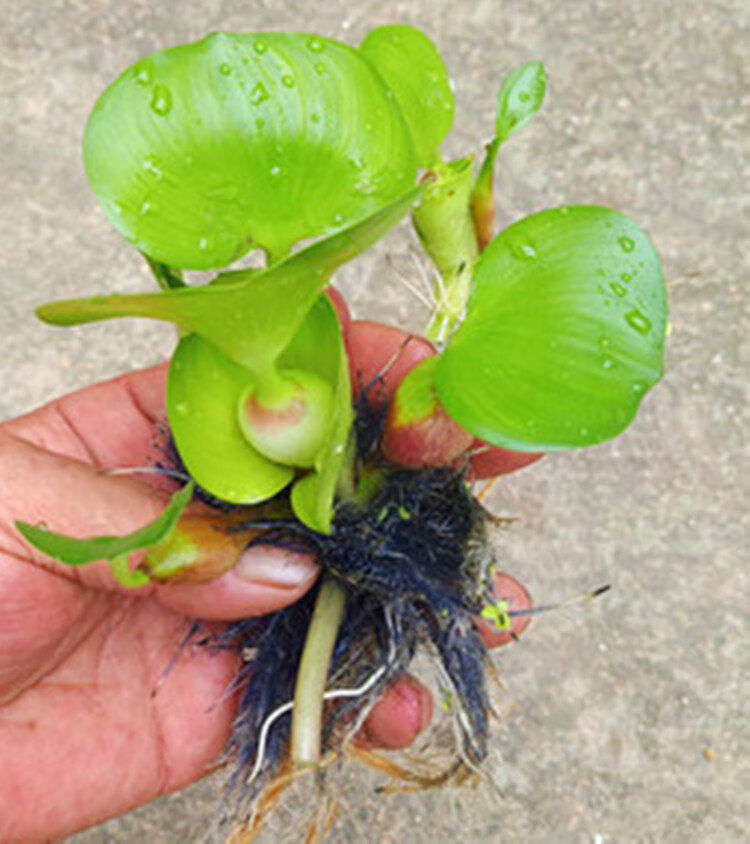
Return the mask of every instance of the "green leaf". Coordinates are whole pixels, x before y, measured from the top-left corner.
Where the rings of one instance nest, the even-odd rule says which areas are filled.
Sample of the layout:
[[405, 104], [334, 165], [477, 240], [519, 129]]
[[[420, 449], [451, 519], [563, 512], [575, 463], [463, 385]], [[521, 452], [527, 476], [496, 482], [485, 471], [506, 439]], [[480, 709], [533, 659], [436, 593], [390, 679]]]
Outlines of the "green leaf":
[[167, 386], [167, 412], [171, 431], [178, 452], [188, 471], [201, 487], [222, 500], [238, 504], [251, 504], [266, 500], [285, 487], [293, 479], [293, 470], [270, 461], [254, 449], [243, 435], [237, 421], [237, 404], [240, 394], [253, 380], [252, 373], [226, 356], [214, 345], [194, 333], [180, 339], [172, 359]]
[[492, 187], [494, 166], [500, 146], [519, 129], [526, 125], [541, 107], [545, 95], [547, 78], [543, 65], [538, 61], [531, 61], [514, 70], [504, 81], [498, 95], [496, 111], [495, 136], [487, 146], [486, 154], [475, 183], [472, 198], [472, 213], [479, 230], [479, 235], [482, 247], [491, 239], [491, 231], [494, 225], [494, 202], [492, 194]]
[[84, 136], [84, 161], [90, 184], [112, 224], [129, 241], [157, 262], [183, 269], [224, 268], [254, 247], [261, 247], [274, 255], [285, 255], [295, 242], [324, 234], [375, 211], [402, 194], [414, 181], [416, 165], [413, 143], [398, 106], [380, 76], [359, 51], [322, 37], [283, 33], [239, 34], [215, 33], [197, 42], [157, 52], [129, 68], [102, 94], [91, 115]]
[[409, 26], [392, 25], [381, 27], [369, 33], [360, 46], [360, 50], [374, 66], [392, 91], [413, 139], [418, 167], [430, 167], [438, 157], [439, 149], [453, 123], [454, 102], [447, 71], [439, 54], [430, 40], [421, 32]]
[[661, 377], [666, 320], [666, 295], [658, 258], [646, 234], [622, 214], [602, 207], [574, 206], [545, 211], [526, 218], [502, 232], [484, 252], [476, 268], [467, 318], [436, 365], [435, 384], [441, 403], [458, 424], [490, 444], [527, 451], [564, 449], [594, 444], [619, 434], [631, 422], [644, 395]]
[[296, 481], [291, 494], [292, 507], [297, 518], [312, 529], [325, 534], [330, 532], [334, 498], [347, 460], [351, 459], [349, 444], [353, 418], [348, 360], [343, 343], [340, 326], [334, 309], [327, 297], [321, 297], [306, 323], [280, 361], [291, 368], [304, 367], [315, 371], [335, 386], [334, 399], [329, 431], [325, 444], [317, 456], [313, 471]]
[[496, 114], [496, 125], [495, 132], [498, 143], [502, 144], [513, 134], [528, 123], [541, 107], [545, 95], [547, 78], [543, 65], [538, 61], [530, 61], [515, 69], [504, 81], [498, 96]]
[[434, 380], [434, 375], [439, 359], [438, 355], [423, 360], [413, 367], [400, 383], [391, 403], [393, 410], [394, 402], [397, 410], [396, 420], [399, 426], [404, 426], [426, 420], [434, 415], [438, 406], [438, 399], [435, 391]]
[[60, 534], [20, 521], [15, 521], [15, 527], [31, 545], [48, 556], [70, 566], [78, 566], [101, 560], [109, 560], [113, 576], [123, 585], [129, 587], [136, 587], [148, 582], [148, 576], [138, 571], [130, 572], [128, 557], [130, 553], [148, 548], [166, 537], [173, 529], [192, 497], [195, 484], [191, 481], [173, 495], [164, 511], [153, 521], [142, 528], [124, 536], [103, 536], [81, 539]]
[[221, 274], [216, 281], [232, 282], [146, 294], [101, 296], [50, 303], [36, 310], [40, 319], [53, 325], [71, 325], [118, 317], [147, 317], [176, 323], [184, 333], [195, 333], [212, 343], [227, 356], [257, 374], [266, 371], [290, 341], [336, 269], [379, 240], [408, 211], [424, 189], [423, 185], [411, 189], [392, 204], [348, 228], [315, 243], [286, 260], [264, 271], [245, 270]]

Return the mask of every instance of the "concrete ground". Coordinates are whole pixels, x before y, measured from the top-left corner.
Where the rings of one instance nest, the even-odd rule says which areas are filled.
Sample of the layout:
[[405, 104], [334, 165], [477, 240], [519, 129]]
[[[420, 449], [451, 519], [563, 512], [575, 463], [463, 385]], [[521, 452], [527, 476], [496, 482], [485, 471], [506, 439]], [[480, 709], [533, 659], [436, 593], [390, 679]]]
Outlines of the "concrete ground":
[[[141, 262], [110, 228], [88, 190], [80, 162], [80, 139], [86, 115], [104, 85], [127, 64], [159, 47], [196, 38], [211, 30], [297, 29], [355, 41], [376, 24], [402, 21], [422, 26], [438, 44], [455, 80], [458, 110], [451, 151], [477, 149], [490, 132], [494, 94], [501, 75], [518, 62], [540, 57], [550, 73], [548, 100], [539, 118], [501, 152], [500, 215], [504, 223], [546, 206], [569, 202], [604, 203], [624, 211], [648, 229], [662, 257], [669, 288], [672, 327], [665, 380], [649, 395], [635, 424], [616, 442], [550, 459], [498, 485], [491, 506], [521, 518], [499, 541], [501, 567], [523, 579], [539, 602], [565, 597], [603, 581], [614, 584], [611, 594], [584, 609], [564, 610], [536, 620], [521, 643], [496, 656], [506, 687], [503, 720], [495, 732], [493, 764], [504, 796], [482, 789], [383, 798], [372, 791], [378, 780], [349, 767], [339, 778], [346, 798], [331, 840], [372, 842], [499, 841], [635, 841], [730, 842], [748, 840], [750, 797], [747, 481], [748, 253], [740, 239], [747, 209], [747, 65], [747, 4], [740, 0], [467, 0], [243, 2], [236, 0], [190, 0], [177, 4], [126, 0], [1, 0], [0, 290], [0, 418], [8, 418], [65, 391], [160, 359], [169, 352], [171, 332], [150, 323], [113, 323], [60, 332], [33, 321], [32, 307], [54, 297], [149, 287]], [[425, 315], [394, 272], [414, 276], [406, 231], [394, 234], [343, 274], [341, 285], [360, 316], [394, 319], [416, 329]], [[78, 843], [203, 841], [215, 802], [216, 782], [206, 782], [69, 840]], [[265, 840], [300, 840], [300, 815], [283, 811]]]

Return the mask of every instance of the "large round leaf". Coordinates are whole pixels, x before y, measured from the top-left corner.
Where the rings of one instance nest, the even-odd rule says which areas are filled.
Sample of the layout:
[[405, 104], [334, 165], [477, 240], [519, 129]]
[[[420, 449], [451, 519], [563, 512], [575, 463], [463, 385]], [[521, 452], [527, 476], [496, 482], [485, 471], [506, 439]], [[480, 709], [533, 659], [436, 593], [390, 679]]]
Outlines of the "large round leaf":
[[626, 217], [607, 208], [579, 206], [549, 210], [526, 218], [502, 232], [485, 251], [476, 268], [467, 318], [436, 366], [435, 384], [442, 404], [457, 423], [489, 443], [519, 450], [556, 450], [593, 444], [619, 434], [632, 419], [645, 392], [661, 377], [666, 317], [665, 291], [659, 261], [647, 236]]
[[368, 61], [352, 48], [324, 38], [299, 34], [265, 33], [261, 34], [213, 34], [198, 42], [157, 52], [128, 69], [106, 90], [91, 113], [84, 140], [85, 167], [93, 189], [116, 229], [152, 259], [180, 268], [203, 269], [224, 267], [257, 245], [276, 255], [285, 253], [294, 242], [321, 234], [375, 211], [413, 184], [416, 164], [412, 138], [392, 94]]

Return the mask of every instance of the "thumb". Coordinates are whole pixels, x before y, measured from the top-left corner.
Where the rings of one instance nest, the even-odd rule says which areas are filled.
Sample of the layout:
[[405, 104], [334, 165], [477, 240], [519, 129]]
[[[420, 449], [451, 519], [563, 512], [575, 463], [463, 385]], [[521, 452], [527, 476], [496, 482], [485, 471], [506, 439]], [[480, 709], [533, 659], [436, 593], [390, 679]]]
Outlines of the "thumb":
[[294, 602], [314, 583], [319, 569], [311, 556], [296, 554], [282, 549], [258, 546], [245, 550], [238, 547], [236, 565], [215, 581], [199, 584], [151, 584], [135, 590], [124, 590], [112, 577], [104, 561], [79, 568], [71, 568], [48, 559], [27, 544], [12, 524], [18, 519], [33, 523], [43, 521], [50, 530], [73, 536], [120, 535], [137, 529], [157, 517], [166, 504], [165, 494], [131, 477], [109, 477], [82, 461], [47, 451], [35, 445], [0, 432], [0, 474], [5, 479], [0, 491], [0, 523], [6, 538], [2, 551], [43, 566], [88, 588], [118, 591], [137, 598], [152, 597], [172, 610], [198, 618], [226, 620], [268, 613]]
[[313, 557], [270, 546], [255, 545], [241, 553], [235, 566], [215, 580], [199, 584], [165, 583], [155, 587], [154, 596], [162, 605], [187, 616], [210, 620], [231, 620], [270, 613], [295, 602], [311, 587], [317, 578], [319, 569]]

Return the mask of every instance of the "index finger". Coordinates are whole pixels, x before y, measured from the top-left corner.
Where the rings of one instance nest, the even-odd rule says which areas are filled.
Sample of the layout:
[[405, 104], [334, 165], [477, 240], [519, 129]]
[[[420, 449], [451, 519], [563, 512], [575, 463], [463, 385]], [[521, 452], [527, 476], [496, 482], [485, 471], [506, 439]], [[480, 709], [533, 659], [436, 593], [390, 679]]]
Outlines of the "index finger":
[[155, 426], [166, 419], [165, 398], [168, 364], [164, 363], [147, 369], [128, 373], [117, 378], [88, 387], [62, 397], [40, 408], [6, 423], [2, 427], [8, 433], [47, 451], [87, 463], [101, 470], [149, 465], [161, 456], [156, 443]]

